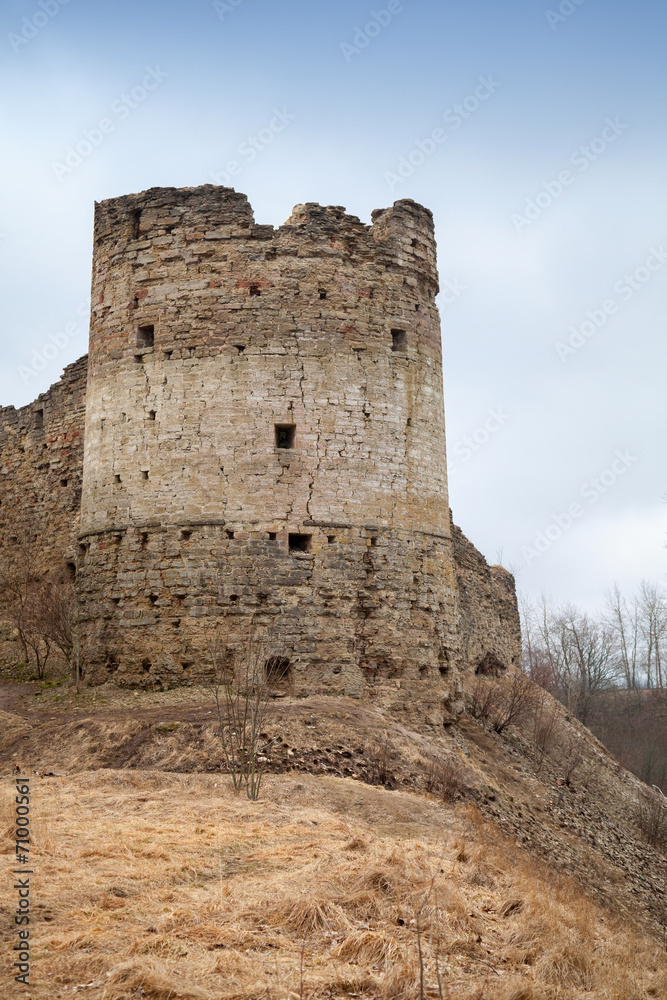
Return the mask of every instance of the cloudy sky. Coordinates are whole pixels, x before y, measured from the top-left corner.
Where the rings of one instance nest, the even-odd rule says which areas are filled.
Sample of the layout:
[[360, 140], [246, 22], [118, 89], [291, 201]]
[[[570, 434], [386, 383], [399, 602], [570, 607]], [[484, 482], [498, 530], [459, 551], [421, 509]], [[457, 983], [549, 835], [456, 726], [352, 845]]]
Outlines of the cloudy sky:
[[62, 367], [85, 352], [94, 201], [151, 187], [227, 183], [248, 194], [259, 222], [280, 225], [300, 201], [342, 205], [368, 223], [372, 210], [409, 196], [433, 209], [438, 237], [451, 498], [456, 520], [487, 558], [515, 569], [520, 590], [533, 597], [543, 591], [593, 608], [614, 580], [629, 592], [643, 577], [667, 583], [666, 352], [665, 305], [667, 284], [665, 0], [381, 0], [179, 0], [5, 0], [0, 15], [3, 158], [0, 197], [0, 282], [2, 286], [0, 404], [24, 405], [59, 378]]

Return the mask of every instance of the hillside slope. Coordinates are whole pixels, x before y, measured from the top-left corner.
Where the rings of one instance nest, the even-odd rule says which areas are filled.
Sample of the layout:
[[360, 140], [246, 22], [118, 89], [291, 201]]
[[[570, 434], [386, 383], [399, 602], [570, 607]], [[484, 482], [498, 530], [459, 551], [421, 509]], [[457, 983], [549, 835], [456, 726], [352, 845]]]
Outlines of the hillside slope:
[[[70, 988], [87, 984], [89, 997], [290, 997], [419, 997], [418, 910], [426, 995], [439, 996], [436, 965], [455, 997], [487, 998], [574, 997], [626, 998], [667, 996], [667, 956], [665, 952], [666, 854], [647, 842], [637, 822], [646, 787], [616, 763], [593, 736], [550, 699], [542, 704], [553, 722], [550, 740], [538, 736], [534, 715], [500, 732], [468, 715], [446, 731], [414, 730], [358, 701], [328, 698], [275, 702], [265, 734], [269, 774], [259, 803], [231, 796], [228, 777], [219, 775], [221, 756], [210, 693], [202, 688], [144, 695], [100, 689], [82, 694], [5, 687], [0, 758], [5, 775], [16, 766], [35, 774], [41, 901], [53, 919], [37, 928], [44, 950], [34, 965]], [[6, 788], [2, 829], [9, 822]]]

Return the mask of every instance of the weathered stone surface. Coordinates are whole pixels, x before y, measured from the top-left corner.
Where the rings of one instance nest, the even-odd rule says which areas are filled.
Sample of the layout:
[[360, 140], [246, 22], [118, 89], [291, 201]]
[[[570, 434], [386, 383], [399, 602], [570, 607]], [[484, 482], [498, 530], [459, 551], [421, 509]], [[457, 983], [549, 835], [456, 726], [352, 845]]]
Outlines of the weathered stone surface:
[[[0, 448], [2, 500], [38, 492], [46, 562], [70, 557], [74, 530], [89, 681], [152, 686], [186, 683], [209, 668], [211, 631], [218, 623], [229, 665], [240, 662], [251, 628], [265, 636], [272, 654], [290, 662], [290, 685], [296, 696], [319, 692], [374, 697], [387, 707], [444, 722], [460, 709], [460, 671], [490, 655], [504, 668], [518, 658], [519, 635], [513, 581], [505, 571], [491, 567], [449, 522], [436, 255], [431, 212], [407, 199], [374, 214], [370, 227], [336, 207], [301, 204], [283, 227], [257, 226], [245, 196], [209, 185], [191, 189], [157, 189], [97, 204], [81, 509], [52, 491], [46, 472], [32, 472], [30, 458], [45, 431], [57, 442], [75, 441], [66, 452], [68, 483], [80, 479], [84, 359], [68, 369], [62, 382], [22, 411], [3, 410]], [[44, 430], [30, 425], [37, 408], [44, 409]]]

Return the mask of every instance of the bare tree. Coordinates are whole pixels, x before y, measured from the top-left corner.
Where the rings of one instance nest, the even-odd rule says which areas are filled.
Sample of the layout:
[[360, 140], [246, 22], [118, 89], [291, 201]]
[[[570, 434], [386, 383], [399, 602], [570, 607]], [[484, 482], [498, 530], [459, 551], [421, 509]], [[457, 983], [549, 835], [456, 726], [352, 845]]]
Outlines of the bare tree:
[[528, 619], [531, 626], [533, 662], [539, 658], [546, 659], [555, 680], [558, 695], [572, 712], [584, 723], [588, 717], [592, 701], [598, 693], [610, 687], [617, 676], [617, 663], [615, 655], [615, 637], [613, 629], [606, 621], [598, 620], [569, 603], [558, 607], [543, 596], [538, 605], [528, 610]]

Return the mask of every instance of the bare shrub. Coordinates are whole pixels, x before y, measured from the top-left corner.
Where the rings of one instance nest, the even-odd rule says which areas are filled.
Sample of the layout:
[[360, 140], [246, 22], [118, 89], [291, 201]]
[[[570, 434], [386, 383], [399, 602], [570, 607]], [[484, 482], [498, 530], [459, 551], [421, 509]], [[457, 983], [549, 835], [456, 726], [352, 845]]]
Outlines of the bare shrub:
[[219, 629], [215, 629], [206, 637], [213, 664], [213, 691], [216, 704], [221, 744], [235, 793], [244, 788], [249, 799], [258, 799], [265, 769], [268, 759], [262, 752], [264, 738], [263, 733], [270, 695], [270, 685], [264, 665], [267, 659], [264, 642], [256, 639], [251, 630], [241, 667], [236, 673], [230, 665], [227, 650], [222, 647]]
[[667, 800], [658, 792], [649, 792], [643, 795], [637, 810], [636, 821], [643, 836], [651, 846], [660, 847], [667, 845]]
[[466, 698], [468, 713], [475, 719], [479, 721], [487, 721], [495, 711], [498, 698], [498, 694], [497, 687], [489, 681], [479, 678]]
[[430, 793], [435, 794], [445, 802], [450, 802], [461, 792], [463, 783], [459, 768], [454, 758], [450, 756], [446, 758], [430, 757], [426, 763], [425, 776], [425, 790]]
[[559, 728], [558, 717], [558, 708], [555, 702], [545, 690], [539, 690], [533, 700], [532, 723], [530, 727], [536, 765], [539, 772], [542, 768], [545, 758], [552, 750], [557, 740]]
[[372, 777], [375, 783], [385, 785], [393, 783], [395, 779], [395, 771], [394, 762], [398, 759], [399, 755], [391, 741], [388, 733], [385, 729], [366, 749], [366, 758], [370, 767]]
[[502, 733], [510, 725], [519, 723], [523, 720], [533, 704], [535, 690], [533, 684], [525, 675], [519, 673], [513, 675], [509, 683], [499, 687], [496, 701], [491, 716], [492, 726], [497, 733]]

